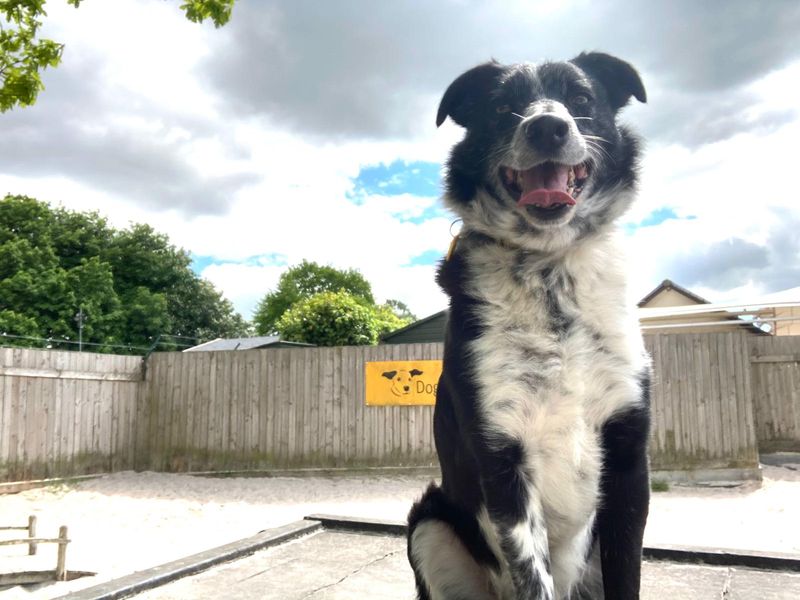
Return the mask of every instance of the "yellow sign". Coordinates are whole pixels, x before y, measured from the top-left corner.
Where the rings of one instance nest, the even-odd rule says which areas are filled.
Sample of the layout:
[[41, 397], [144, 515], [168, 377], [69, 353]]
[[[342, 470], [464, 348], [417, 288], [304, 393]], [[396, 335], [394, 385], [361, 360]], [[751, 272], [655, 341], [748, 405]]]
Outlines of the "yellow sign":
[[414, 361], [395, 361], [365, 362], [365, 375], [366, 405], [371, 406], [415, 405], [434, 405], [437, 387], [442, 370], [442, 360], [416, 360]]

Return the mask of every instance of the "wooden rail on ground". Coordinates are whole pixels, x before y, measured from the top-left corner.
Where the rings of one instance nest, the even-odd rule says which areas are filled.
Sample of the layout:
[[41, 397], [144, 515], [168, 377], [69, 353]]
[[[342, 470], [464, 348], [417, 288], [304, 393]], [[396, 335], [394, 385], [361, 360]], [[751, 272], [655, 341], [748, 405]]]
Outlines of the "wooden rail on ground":
[[0, 527], [0, 530], [27, 530], [29, 533], [29, 537], [20, 539], [0, 540], [0, 546], [6, 546], [24, 544], [29, 545], [29, 555], [35, 555], [39, 543], [53, 543], [58, 544], [57, 561], [54, 577], [56, 581], [67, 581], [66, 560], [66, 549], [67, 545], [71, 540], [68, 539], [68, 530], [66, 526], [61, 526], [59, 530], [59, 534], [58, 538], [39, 538], [35, 537], [36, 529], [36, 516], [30, 516], [28, 527]]
[[[0, 531], [12, 531], [20, 530], [28, 532], [29, 555], [35, 555], [37, 551], [37, 543], [31, 540], [36, 537], [36, 530], [37, 516], [31, 515], [28, 519], [28, 526], [0, 526]], [[0, 544], [1, 545], [8, 545], [6, 544]]]

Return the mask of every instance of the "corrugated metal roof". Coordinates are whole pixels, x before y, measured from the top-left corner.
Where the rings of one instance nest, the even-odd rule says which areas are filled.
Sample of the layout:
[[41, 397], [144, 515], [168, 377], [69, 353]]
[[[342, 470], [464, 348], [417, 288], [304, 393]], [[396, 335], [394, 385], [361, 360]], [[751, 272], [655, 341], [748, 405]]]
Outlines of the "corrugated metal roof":
[[193, 351], [218, 351], [245, 350], [265, 347], [277, 344], [303, 346], [312, 346], [308, 344], [282, 341], [279, 336], [258, 336], [254, 337], [232, 338], [223, 339], [219, 338], [185, 350], [186, 352]]

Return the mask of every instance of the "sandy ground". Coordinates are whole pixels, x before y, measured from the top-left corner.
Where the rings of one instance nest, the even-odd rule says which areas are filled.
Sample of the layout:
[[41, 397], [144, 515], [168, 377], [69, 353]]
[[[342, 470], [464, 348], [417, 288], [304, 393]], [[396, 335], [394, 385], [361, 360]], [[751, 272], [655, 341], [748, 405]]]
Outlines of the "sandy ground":
[[[39, 535], [56, 536], [59, 525], [68, 525], [71, 540], [67, 557], [67, 569], [97, 572], [97, 576], [33, 589], [13, 588], [0, 592], [0, 600], [53, 598], [63, 594], [236, 540], [314, 513], [323, 513], [401, 520], [429, 480], [420, 476], [353, 475], [332, 477], [208, 478], [168, 474], [124, 472], [70, 485], [56, 485], [0, 497], [0, 525], [25, 524], [28, 515], [37, 514]], [[668, 544], [800, 554], [800, 471], [797, 464], [781, 466], [764, 466], [764, 481], [730, 488], [673, 487], [670, 491], [653, 493], [645, 544]], [[25, 546], [0, 547], [0, 572], [51, 569], [55, 566], [55, 546], [41, 545], [37, 557], [28, 557]], [[2, 539], [9, 539], [9, 532], [2, 532]]]

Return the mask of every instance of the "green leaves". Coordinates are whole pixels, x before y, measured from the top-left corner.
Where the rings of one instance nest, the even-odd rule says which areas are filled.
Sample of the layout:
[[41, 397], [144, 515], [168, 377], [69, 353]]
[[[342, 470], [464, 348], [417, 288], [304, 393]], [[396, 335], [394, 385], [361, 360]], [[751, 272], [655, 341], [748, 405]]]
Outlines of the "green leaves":
[[[56, 67], [60, 62], [63, 50], [63, 45], [48, 39], [37, 39], [38, 30], [41, 25], [41, 17], [47, 16], [44, 10], [44, 0], [0, 0], [0, 18], [3, 22], [0, 31], [0, 112], [5, 112], [18, 104], [23, 106], [32, 105], [36, 101], [38, 94], [44, 87], [41, 80], [40, 71], [48, 67]], [[73, 0], [74, 6], [78, 3]]]
[[320, 346], [365, 345], [377, 343], [378, 334], [373, 310], [345, 291], [323, 292], [302, 300], [285, 312], [276, 325], [277, 329], [283, 340], [314, 344]]
[[300, 301], [287, 310], [276, 323], [277, 331], [283, 340], [314, 344], [320, 346], [361, 345], [370, 345], [377, 344], [381, 335], [395, 330], [408, 324], [411, 319], [398, 317], [389, 304], [379, 305], [368, 303], [344, 290], [333, 292], [322, 292]]
[[305, 260], [300, 264], [290, 268], [282, 274], [276, 290], [267, 294], [258, 305], [254, 318], [257, 333], [261, 335], [279, 334], [285, 340], [325, 346], [346, 345], [368, 345], [377, 343], [381, 335], [405, 326], [415, 319], [404, 303], [391, 299], [382, 305], [376, 305], [370, 283], [355, 269], [341, 270]]
[[233, 7], [234, 0], [187, 0], [180, 6], [184, 11], [186, 16], [190, 21], [198, 23], [202, 22], [209, 17], [217, 28], [226, 24], [230, 19]]
[[[213, 286], [191, 271], [188, 253], [170, 244], [169, 239], [146, 225], [134, 224], [121, 232], [110, 228], [104, 218], [93, 212], [79, 213], [60, 208], [53, 210], [46, 204], [24, 196], [8, 196], [0, 201], [0, 332], [16, 336], [78, 340], [77, 312], [83, 312], [83, 341], [93, 343], [92, 351], [127, 350], [127, 346], [149, 348], [159, 336], [179, 335], [203, 340], [246, 334], [247, 324]], [[76, 349], [74, 345], [64, 344], [66, 349]]]
[[290, 268], [282, 274], [276, 290], [267, 294], [260, 302], [253, 318], [257, 333], [261, 335], [275, 334], [277, 322], [286, 311], [297, 303], [322, 292], [345, 291], [369, 305], [375, 304], [369, 282], [357, 270], [339, 270], [330, 266], [324, 266], [304, 260], [301, 264]]
[[[46, 13], [44, 9], [45, 0], [0, 0], [0, 114], [18, 106], [29, 106], [35, 103], [44, 86], [41, 79], [41, 72], [48, 67], [57, 67], [61, 62], [64, 46], [56, 41], [37, 38], [38, 32]], [[190, 21], [200, 23], [209, 18], [217, 28], [227, 23], [231, 17], [234, 0], [187, 0], [181, 6]], [[67, 0], [68, 4], [77, 8], [83, 0]]]

